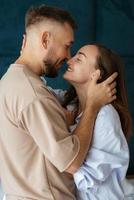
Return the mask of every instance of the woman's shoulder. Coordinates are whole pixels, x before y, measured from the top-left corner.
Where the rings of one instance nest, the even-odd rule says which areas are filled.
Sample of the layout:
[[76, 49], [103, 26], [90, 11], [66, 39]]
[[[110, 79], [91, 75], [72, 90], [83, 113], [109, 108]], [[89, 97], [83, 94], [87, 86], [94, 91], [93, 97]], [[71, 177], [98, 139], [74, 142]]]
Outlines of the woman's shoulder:
[[117, 111], [112, 104], [109, 104], [105, 105], [102, 107], [98, 113], [98, 118], [106, 118], [108, 122], [110, 120], [112, 122], [117, 122], [115, 123], [120, 122], [120, 120], [119, 115]]
[[102, 107], [99, 112], [95, 123], [94, 132], [94, 146], [100, 147], [98, 148], [104, 149], [109, 152], [112, 150], [112, 152], [117, 153], [117, 152], [119, 153], [122, 148], [123, 153], [124, 151], [128, 151], [127, 143], [124, 135], [123, 132], [119, 115], [115, 108], [110, 104], [109, 104]]
[[110, 138], [108, 137], [113, 137], [113, 140], [115, 136], [119, 138], [122, 131], [120, 119], [118, 112], [116, 110], [112, 105], [113, 104], [108, 104], [104, 106], [100, 109], [100, 110], [97, 116], [95, 124], [95, 130], [94, 130], [97, 135], [98, 135], [98, 134], [102, 136], [102, 135], [106, 137], [108, 141]]

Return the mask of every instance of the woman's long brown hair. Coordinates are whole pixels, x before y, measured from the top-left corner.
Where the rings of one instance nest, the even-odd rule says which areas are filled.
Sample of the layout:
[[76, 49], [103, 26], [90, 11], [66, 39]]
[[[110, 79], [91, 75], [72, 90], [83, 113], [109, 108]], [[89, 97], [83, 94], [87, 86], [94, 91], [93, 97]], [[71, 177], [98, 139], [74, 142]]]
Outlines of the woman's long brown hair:
[[116, 84], [117, 94], [117, 98], [111, 103], [115, 108], [117, 110], [120, 117], [122, 128], [125, 135], [128, 140], [129, 137], [131, 132], [132, 126], [132, 121], [128, 107], [127, 93], [126, 91], [124, 73], [124, 65], [119, 55], [107, 48], [102, 45], [98, 45], [97, 43], [96, 47], [98, 48], [99, 52], [99, 54], [97, 58], [96, 67], [98, 69], [100, 69], [101, 73], [101, 78], [100, 82], [104, 81], [106, 79], [115, 72], [119, 73], [118, 74], [118, 76], [116, 80], [117, 86]]
[[[117, 92], [116, 96], [117, 96], [116, 100], [115, 100], [111, 103], [117, 111], [120, 117], [122, 127], [125, 137], [128, 139], [131, 133], [132, 127], [132, 121], [131, 116], [129, 112], [128, 105], [127, 94], [125, 85], [124, 70], [124, 65], [120, 56], [109, 49], [103, 46], [103, 45], [96, 44], [94, 45], [98, 48], [99, 54], [96, 61], [96, 69], [100, 69], [101, 73], [101, 77], [99, 81], [100, 82], [104, 81], [106, 79], [115, 72], [118, 72], [118, 76], [116, 80], [117, 85], [116, 86]], [[77, 95], [73, 86], [71, 86], [68, 90], [65, 96], [65, 99], [63, 103], [63, 106], [66, 107], [66, 105], [72, 101]]]

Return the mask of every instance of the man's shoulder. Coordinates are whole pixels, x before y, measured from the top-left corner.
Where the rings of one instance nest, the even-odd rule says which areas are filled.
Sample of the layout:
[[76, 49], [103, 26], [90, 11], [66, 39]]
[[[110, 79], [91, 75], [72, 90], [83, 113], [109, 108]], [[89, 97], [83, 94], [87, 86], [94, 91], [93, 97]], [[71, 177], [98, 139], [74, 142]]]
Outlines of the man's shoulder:
[[3, 77], [1, 81], [0, 88], [1, 93], [4, 98], [9, 99], [12, 101], [23, 102], [24, 106], [26, 103], [26, 105], [33, 101], [34, 99], [39, 98], [39, 99], [43, 98], [44, 99], [46, 97], [55, 99], [54, 95], [51, 92], [43, 82], [40, 78], [40, 77], [35, 74], [26, 67], [24, 66], [14, 64], [10, 66], [7, 72]]

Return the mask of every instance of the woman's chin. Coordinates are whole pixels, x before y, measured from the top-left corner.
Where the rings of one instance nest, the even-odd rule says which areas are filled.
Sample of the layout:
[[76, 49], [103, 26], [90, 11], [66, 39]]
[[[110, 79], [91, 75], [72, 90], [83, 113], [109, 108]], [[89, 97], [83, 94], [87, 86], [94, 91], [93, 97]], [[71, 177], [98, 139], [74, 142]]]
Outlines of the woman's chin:
[[69, 80], [69, 78], [67, 74], [67, 73], [66, 71], [63, 75], [63, 77], [65, 80]]

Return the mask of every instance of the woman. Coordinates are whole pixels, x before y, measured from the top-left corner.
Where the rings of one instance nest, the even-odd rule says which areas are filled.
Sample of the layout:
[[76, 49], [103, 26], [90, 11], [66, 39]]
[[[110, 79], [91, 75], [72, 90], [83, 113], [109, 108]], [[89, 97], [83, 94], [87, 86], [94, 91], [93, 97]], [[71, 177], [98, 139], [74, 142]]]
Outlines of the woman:
[[[78, 190], [77, 195], [77, 200], [115, 200], [134, 199], [131, 195], [132, 191], [125, 191], [124, 184], [129, 190], [133, 190], [132, 186], [128, 187], [128, 184], [124, 182], [129, 162], [129, 152], [127, 143], [126, 138], [127, 140], [129, 136], [131, 131], [131, 118], [128, 110], [128, 106], [123, 73], [123, 65], [121, 60], [119, 56], [110, 50], [100, 45], [88, 45], [81, 48], [73, 58], [68, 61], [68, 68], [63, 77], [72, 84], [75, 89], [76, 90], [71, 93], [66, 92], [65, 99], [62, 105], [67, 106], [71, 102], [74, 97], [76, 97], [75, 92], [76, 91], [78, 98], [75, 99], [75, 108], [77, 112], [77, 117], [75, 121], [75, 125], [71, 126], [71, 130], [75, 127], [79, 120], [82, 114], [82, 112], [85, 106], [86, 98], [86, 91], [91, 80], [98, 69], [100, 70], [100, 77], [99, 82], [103, 81], [108, 77], [114, 72], [118, 72], [117, 83], [117, 99], [111, 104], [106, 105], [101, 108], [96, 119], [94, 130], [92, 143], [86, 158], [83, 164], [80, 168], [74, 175], [74, 179]], [[126, 194], [126, 192], [130, 193], [130, 196]]]

